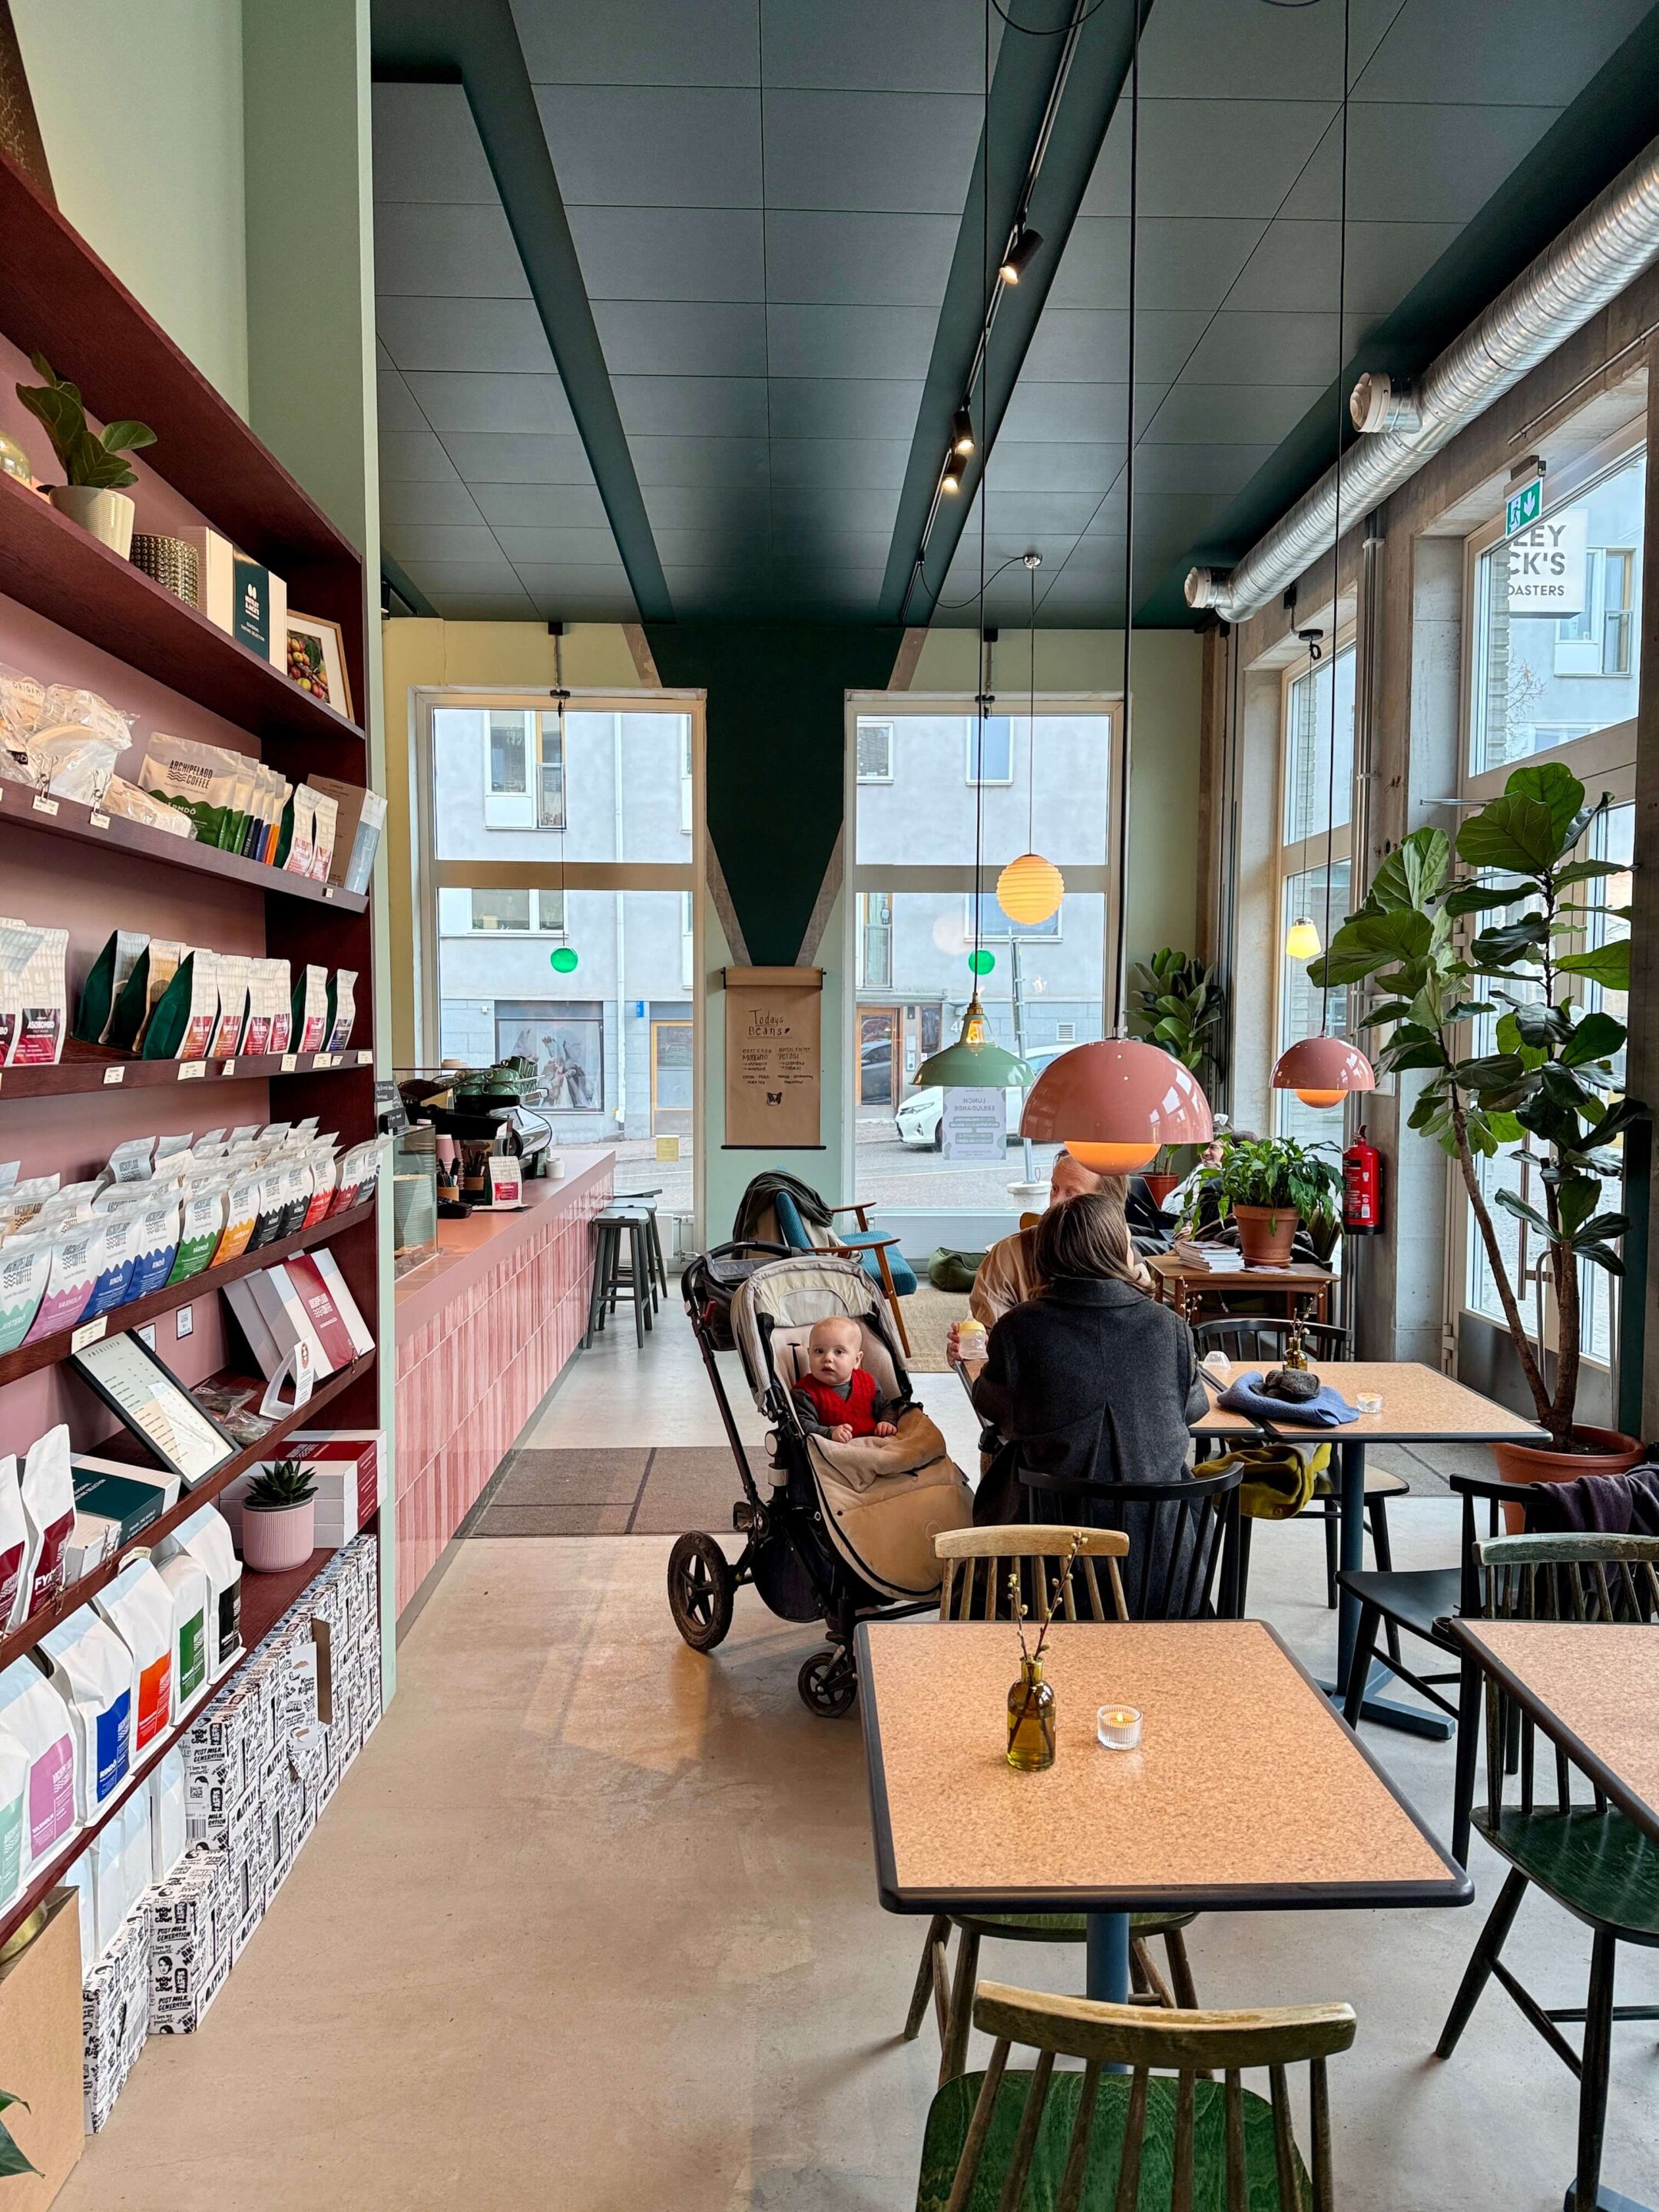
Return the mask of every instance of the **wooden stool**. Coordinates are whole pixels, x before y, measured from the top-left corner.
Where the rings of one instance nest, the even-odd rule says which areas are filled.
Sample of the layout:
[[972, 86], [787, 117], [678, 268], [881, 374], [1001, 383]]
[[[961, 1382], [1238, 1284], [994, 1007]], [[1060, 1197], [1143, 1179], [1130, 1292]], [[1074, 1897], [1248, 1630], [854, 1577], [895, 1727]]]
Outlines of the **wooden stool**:
[[[634, 1307], [637, 1344], [643, 1348], [646, 1331], [651, 1328], [654, 1294], [647, 1233], [650, 1218], [641, 1212], [612, 1206], [592, 1217], [594, 1263], [584, 1349], [604, 1328], [606, 1313], [614, 1312], [624, 1288]], [[629, 1259], [625, 1265], [622, 1255], [624, 1234], [629, 1244]]]

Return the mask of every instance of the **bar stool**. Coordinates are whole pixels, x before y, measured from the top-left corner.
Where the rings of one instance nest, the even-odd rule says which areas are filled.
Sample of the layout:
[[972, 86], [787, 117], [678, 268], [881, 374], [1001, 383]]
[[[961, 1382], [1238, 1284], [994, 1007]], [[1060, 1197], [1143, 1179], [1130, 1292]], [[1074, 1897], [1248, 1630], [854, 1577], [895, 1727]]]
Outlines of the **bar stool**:
[[647, 1189], [614, 1194], [613, 1203], [617, 1207], [639, 1207], [647, 1216], [647, 1249], [650, 1267], [653, 1307], [668, 1297], [668, 1285], [656, 1208], [656, 1200], [662, 1194], [662, 1186]]
[[[654, 1297], [648, 1237], [649, 1217], [644, 1211], [611, 1206], [592, 1217], [594, 1251], [593, 1273], [584, 1349], [604, 1328], [606, 1312], [614, 1312], [624, 1288], [634, 1308], [637, 1343], [643, 1348], [646, 1331], [653, 1327], [652, 1313]], [[622, 1257], [624, 1237], [629, 1250], [626, 1264]]]

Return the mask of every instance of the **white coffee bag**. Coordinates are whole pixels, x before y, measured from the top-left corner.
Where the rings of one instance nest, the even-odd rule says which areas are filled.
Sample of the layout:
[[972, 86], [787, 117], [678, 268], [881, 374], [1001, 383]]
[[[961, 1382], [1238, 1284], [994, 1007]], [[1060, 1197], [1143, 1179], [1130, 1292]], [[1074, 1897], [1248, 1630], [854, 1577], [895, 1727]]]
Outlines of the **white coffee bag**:
[[52, 1856], [78, 1825], [75, 1736], [64, 1702], [31, 1658], [23, 1657], [0, 1673], [0, 1735], [21, 1747], [27, 1765], [27, 1801], [21, 1854], [23, 1875]]
[[0, 1724], [0, 1913], [13, 1903], [23, 1886], [30, 1761], [23, 1746]]
[[91, 1607], [83, 1607], [49, 1631], [37, 1648], [51, 1667], [50, 1681], [67, 1709], [75, 1738], [77, 1815], [82, 1821], [94, 1819], [123, 1784], [131, 1766], [132, 1721], [138, 1685], [132, 1655], [126, 1643]]
[[209, 1620], [209, 1668], [216, 1679], [240, 1652], [241, 1561], [237, 1558], [228, 1526], [211, 1504], [203, 1506], [155, 1545], [152, 1557], [158, 1565], [183, 1554], [194, 1561], [207, 1576], [211, 1600]]
[[16, 1458], [13, 1454], [0, 1455], [0, 1632], [11, 1626], [20, 1589], [27, 1569], [30, 1552], [30, 1533], [22, 1506]]
[[149, 1778], [150, 1856], [150, 1882], [156, 1887], [168, 1879], [188, 1849], [186, 1820], [185, 1760], [183, 1752], [178, 1749], [169, 1752], [158, 1764]]
[[214, 1607], [206, 1571], [187, 1553], [181, 1553], [155, 1569], [168, 1591], [173, 1607], [172, 1722], [179, 1722], [208, 1685], [211, 1677], [210, 1623]]
[[66, 1551], [74, 1524], [76, 1512], [67, 1425], [58, 1424], [35, 1441], [26, 1455], [19, 1487], [27, 1533], [26, 1562], [17, 1588], [9, 1623], [18, 1626], [59, 1595], [66, 1583]]
[[154, 1742], [166, 1731], [173, 1714], [173, 1597], [156, 1569], [145, 1556], [127, 1565], [93, 1600], [97, 1612], [120, 1636], [132, 1655], [137, 1677], [137, 1698], [131, 1738], [131, 1755], [135, 1764], [142, 1762]]

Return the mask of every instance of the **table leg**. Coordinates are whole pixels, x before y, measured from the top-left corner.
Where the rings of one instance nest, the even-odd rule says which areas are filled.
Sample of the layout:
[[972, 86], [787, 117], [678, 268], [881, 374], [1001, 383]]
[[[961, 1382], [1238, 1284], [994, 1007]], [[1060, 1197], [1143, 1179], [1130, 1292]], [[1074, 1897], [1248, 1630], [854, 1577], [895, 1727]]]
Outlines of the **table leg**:
[[1091, 1913], [1087, 1919], [1086, 1956], [1086, 1994], [1090, 1999], [1115, 2003], [1127, 2003], [1130, 1991], [1129, 1953], [1130, 1925], [1128, 1915], [1121, 1913]]
[[[1598, 2191], [1594, 2207], [1586, 2209], [1586, 2212], [1650, 2212], [1650, 2209], [1602, 2185]], [[1578, 2212], [1576, 2185], [1569, 2185], [1564, 2200], [1564, 2212]]]
[[[1364, 1564], [1365, 1445], [1359, 1440], [1343, 1440], [1334, 1443], [1340, 1465], [1339, 1565], [1344, 1572], [1360, 1570]], [[1372, 1693], [1372, 1681], [1380, 1688], [1390, 1677], [1378, 1666], [1368, 1683], [1361, 1717], [1376, 1723], [1437, 1741], [1446, 1741], [1453, 1733], [1452, 1723], [1437, 1713]], [[1360, 1601], [1347, 1588], [1338, 1586], [1338, 1666], [1335, 1683], [1322, 1685], [1339, 1703], [1346, 1700], [1358, 1625]]]

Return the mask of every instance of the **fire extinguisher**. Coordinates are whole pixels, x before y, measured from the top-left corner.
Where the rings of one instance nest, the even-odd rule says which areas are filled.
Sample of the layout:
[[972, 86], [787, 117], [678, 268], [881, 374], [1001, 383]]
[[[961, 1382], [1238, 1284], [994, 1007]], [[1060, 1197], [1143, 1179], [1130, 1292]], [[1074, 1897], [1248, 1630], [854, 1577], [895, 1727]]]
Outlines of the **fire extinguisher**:
[[1354, 1140], [1343, 1154], [1343, 1230], [1348, 1235], [1366, 1235], [1381, 1232], [1382, 1225], [1381, 1196], [1382, 1155], [1367, 1139], [1364, 1125], [1359, 1125]]

